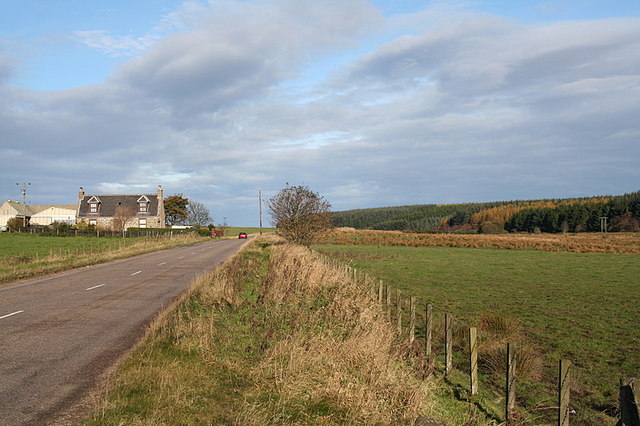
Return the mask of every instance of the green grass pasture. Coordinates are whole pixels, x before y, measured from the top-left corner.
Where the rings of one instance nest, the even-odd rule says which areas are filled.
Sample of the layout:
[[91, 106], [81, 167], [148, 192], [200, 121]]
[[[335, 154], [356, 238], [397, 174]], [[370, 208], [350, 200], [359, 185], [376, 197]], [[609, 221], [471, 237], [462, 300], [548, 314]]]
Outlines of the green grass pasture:
[[99, 238], [91, 236], [63, 237], [52, 236], [24, 233], [10, 233], [0, 233], [0, 262], [9, 258], [20, 257], [42, 258], [51, 255], [95, 251], [110, 250], [139, 242], [140, 238]]
[[[473, 326], [482, 313], [498, 313], [521, 320], [531, 341], [542, 353], [547, 380], [553, 380], [559, 357], [566, 358], [576, 365], [572, 407], [577, 411], [575, 419], [581, 424], [602, 424], [603, 418], [598, 412], [614, 413], [616, 404], [619, 378], [640, 376], [640, 355], [637, 350], [640, 334], [638, 308], [640, 304], [639, 280], [640, 274], [640, 259], [637, 255], [591, 254], [437, 247], [398, 247], [321, 245], [314, 248], [326, 254], [344, 259], [354, 266], [411, 295], [416, 295], [422, 302], [432, 303], [436, 309], [448, 312]], [[519, 396], [529, 410], [545, 411], [544, 405], [557, 405], [553, 383], [548, 383], [544, 390], [522, 387]], [[542, 394], [544, 401], [535, 400]]]
[[[225, 227], [225, 236], [236, 236], [241, 232], [245, 232], [249, 234], [254, 234], [258, 235], [260, 231], [260, 227]], [[263, 227], [262, 230], [263, 234], [276, 232], [274, 228], [267, 228]], [[220, 228], [215, 228], [218, 229]]]
[[209, 238], [200, 236], [192, 233], [174, 236], [163, 236], [158, 238], [140, 237], [129, 238], [111, 237], [75, 236], [54, 236], [24, 233], [0, 233], [0, 283], [62, 271], [74, 268], [132, 256], [152, 251], [209, 240]]

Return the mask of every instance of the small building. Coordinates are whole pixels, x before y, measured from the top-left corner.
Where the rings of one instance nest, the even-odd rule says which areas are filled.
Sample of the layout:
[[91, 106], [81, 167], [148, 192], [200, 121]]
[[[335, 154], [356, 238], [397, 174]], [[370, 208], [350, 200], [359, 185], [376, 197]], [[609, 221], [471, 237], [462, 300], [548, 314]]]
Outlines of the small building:
[[33, 212], [29, 206], [16, 201], [7, 200], [0, 205], [0, 228], [6, 228], [7, 222], [11, 219], [16, 217], [20, 218], [24, 218], [26, 215], [26, 223], [28, 224], [31, 216], [33, 215]]
[[30, 219], [30, 225], [41, 225], [48, 226], [55, 222], [65, 223], [71, 225], [76, 224], [76, 216], [77, 206], [72, 204], [70, 205], [33, 205], [29, 206], [32, 212], [33, 212]]
[[138, 228], [165, 228], [165, 218], [163, 190], [159, 184], [156, 194], [136, 194], [112, 195], [86, 194], [83, 188], [79, 189], [76, 219], [76, 223], [86, 223], [104, 229], [120, 230], [131, 227]]

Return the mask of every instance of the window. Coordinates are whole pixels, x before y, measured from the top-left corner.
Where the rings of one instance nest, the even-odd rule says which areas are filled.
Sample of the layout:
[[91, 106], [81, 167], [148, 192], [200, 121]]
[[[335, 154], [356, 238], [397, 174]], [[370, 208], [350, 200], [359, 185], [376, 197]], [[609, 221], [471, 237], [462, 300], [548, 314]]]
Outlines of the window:
[[89, 221], [89, 225], [97, 226], [97, 220], [95, 219], [90, 219]]
[[139, 228], [146, 228], [147, 226], [147, 219], [143, 218], [140, 218], [139, 221]]
[[143, 195], [137, 200], [138, 208], [138, 212], [140, 213], [144, 213], [148, 212], [149, 204], [150, 201], [148, 197], [144, 195]]
[[89, 209], [89, 213], [95, 214], [99, 213], [99, 206], [101, 202], [101, 200], [96, 196], [92, 196], [87, 202]]

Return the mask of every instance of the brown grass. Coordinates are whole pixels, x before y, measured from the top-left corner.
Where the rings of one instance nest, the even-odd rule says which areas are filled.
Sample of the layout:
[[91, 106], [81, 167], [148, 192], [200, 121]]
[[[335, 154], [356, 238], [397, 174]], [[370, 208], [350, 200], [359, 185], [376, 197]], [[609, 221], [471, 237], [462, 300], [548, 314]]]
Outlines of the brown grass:
[[[264, 290], [264, 301], [283, 307], [282, 312], [273, 312], [276, 316], [286, 311], [292, 329], [290, 333], [273, 343], [263, 359], [252, 371], [261, 383], [261, 388], [277, 394], [279, 398], [269, 403], [252, 405], [238, 422], [244, 424], [336, 424], [387, 424], [412, 422], [420, 413], [430, 412], [430, 383], [417, 380], [409, 367], [397, 361], [399, 357], [395, 343], [393, 326], [385, 320], [386, 314], [370, 300], [367, 288], [355, 282], [341, 270], [329, 266], [309, 250], [299, 246], [284, 245], [274, 247]], [[305, 414], [293, 417], [290, 412], [297, 403], [303, 406], [316, 405], [319, 411], [332, 406], [332, 415], [310, 418]], [[293, 311], [284, 307], [292, 303], [296, 305], [306, 300], [306, 307]]]
[[597, 253], [640, 254], [640, 233], [617, 233], [597, 234], [591, 233], [569, 234], [515, 234], [497, 235], [475, 234], [416, 234], [397, 231], [350, 230], [342, 228], [334, 231], [323, 243], [352, 245], [353, 244], [365, 245], [427, 246], [463, 247], [470, 248], [481, 248], [486, 247], [495, 248], [525, 250], [534, 250], [554, 252]]
[[479, 419], [478, 414], [447, 400], [447, 406], [442, 406], [442, 393], [434, 379], [420, 380], [408, 357], [384, 311], [371, 300], [367, 280], [353, 275], [348, 269], [327, 263], [322, 256], [302, 247], [273, 242], [275, 237], [262, 237], [244, 246], [244, 250], [212, 273], [197, 280], [190, 291], [153, 324], [145, 340], [112, 380], [112, 386], [89, 424], [186, 424], [291, 425], [412, 424], [418, 417], [442, 419], [450, 424], [462, 424], [470, 418]]

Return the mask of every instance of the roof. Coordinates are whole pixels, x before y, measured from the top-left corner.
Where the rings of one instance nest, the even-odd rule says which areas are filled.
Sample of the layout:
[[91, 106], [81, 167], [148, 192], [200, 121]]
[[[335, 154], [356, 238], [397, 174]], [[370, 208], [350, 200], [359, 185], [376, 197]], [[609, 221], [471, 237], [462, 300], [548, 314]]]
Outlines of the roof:
[[[80, 205], [78, 215], [80, 217], [111, 217], [115, 216], [116, 209], [120, 206], [128, 206], [132, 208], [136, 217], [152, 217], [158, 215], [158, 194], [138, 194], [116, 195], [104, 195], [86, 194], [80, 201]], [[89, 208], [88, 201], [94, 197], [98, 198], [99, 204], [99, 208], [98, 213], [89, 213]], [[138, 200], [144, 196], [150, 201], [146, 212], [138, 212]]]
[[30, 206], [27, 205], [25, 210], [25, 206], [21, 203], [16, 201], [7, 200], [3, 204], [7, 204], [13, 208], [16, 212], [18, 215], [22, 215], [26, 213], [27, 216], [31, 216], [34, 213]]

